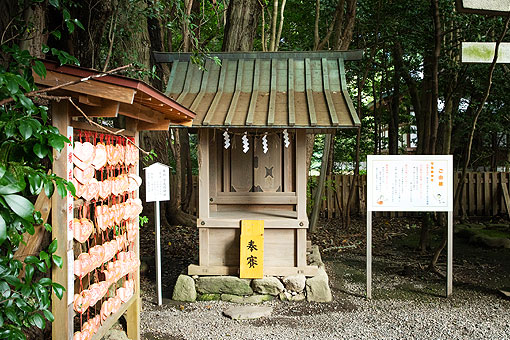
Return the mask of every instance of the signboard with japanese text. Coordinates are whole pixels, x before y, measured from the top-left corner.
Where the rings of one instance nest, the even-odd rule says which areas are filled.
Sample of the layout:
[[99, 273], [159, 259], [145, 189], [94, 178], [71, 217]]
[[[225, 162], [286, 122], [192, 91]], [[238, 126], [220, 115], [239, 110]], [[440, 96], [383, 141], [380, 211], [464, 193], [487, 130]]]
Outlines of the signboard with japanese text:
[[264, 242], [264, 220], [242, 220], [241, 223], [240, 248], [240, 278], [256, 279], [263, 277]]
[[453, 211], [453, 159], [451, 155], [369, 155], [367, 159], [367, 211]]
[[510, 12], [510, 2], [507, 0], [456, 0], [459, 12], [462, 12], [475, 14], [494, 15], [498, 15], [503, 16]]
[[146, 202], [166, 201], [170, 200], [170, 188], [169, 167], [163, 164], [159, 163], [155, 163], [145, 168], [146, 183]]

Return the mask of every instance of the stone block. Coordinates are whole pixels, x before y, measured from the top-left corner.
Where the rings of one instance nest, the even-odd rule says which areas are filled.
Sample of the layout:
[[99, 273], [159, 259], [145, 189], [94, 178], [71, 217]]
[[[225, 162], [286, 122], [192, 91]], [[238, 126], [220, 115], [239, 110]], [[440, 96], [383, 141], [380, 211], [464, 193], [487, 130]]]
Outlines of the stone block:
[[297, 293], [302, 292], [305, 288], [306, 277], [302, 274], [298, 274], [294, 275], [288, 276], [283, 279], [283, 283], [285, 287], [285, 289], [292, 291], [299, 292]]
[[172, 299], [177, 301], [181, 301], [190, 302], [196, 301], [197, 293], [195, 287], [195, 281], [189, 276], [180, 274], [178, 278], [173, 292]]
[[212, 276], [208, 277], [199, 277], [196, 281], [196, 288], [199, 293], [204, 294], [208, 293], [213, 294], [229, 294], [243, 296], [248, 295], [252, 295], [253, 291], [250, 285], [250, 280], [241, 279], [237, 277], [231, 276]]
[[276, 296], [285, 289], [282, 283], [278, 278], [269, 276], [271, 277], [265, 277], [261, 279], [254, 279], [251, 284], [253, 289], [256, 293], [263, 294], [267, 294]]
[[323, 268], [319, 268], [318, 274], [317, 275], [306, 280], [306, 295], [307, 301], [312, 302], [332, 302], [332, 296], [331, 291], [329, 286], [329, 282], [327, 274]]

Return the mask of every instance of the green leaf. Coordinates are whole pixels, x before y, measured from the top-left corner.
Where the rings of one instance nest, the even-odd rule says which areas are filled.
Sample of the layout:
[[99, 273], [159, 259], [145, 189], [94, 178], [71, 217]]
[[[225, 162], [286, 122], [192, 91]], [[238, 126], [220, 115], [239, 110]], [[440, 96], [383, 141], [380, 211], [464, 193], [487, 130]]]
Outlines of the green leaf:
[[53, 282], [55, 283], [52, 283], [52, 286], [56, 296], [60, 299], [62, 299], [65, 288], [61, 285], [57, 283]]
[[45, 230], [49, 232], [52, 232], [52, 226], [50, 224], [46, 223], [44, 225]]
[[49, 0], [49, 4], [58, 9], [60, 5], [59, 4], [59, 0]]
[[41, 191], [43, 187], [43, 182], [41, 176], [37, 173], [29, 173], [28, 176], [27, 175], [30, 187], [30, 192], [34, 195], [38, 195]]
[[24, 95], [22, 94], [18, 96], [18, 97], [21, 103], [24, 107], [25, 109], [32, 110], [35, 108], [34, 104], [31, 99], [28, 98]]
[[51, 197], [53, 195], [54, 189], [54, 185], [51, 179], [44, 179], [44, 185], [45, 195], [46, 193], [47, 197]]
[[10, 285], [15, 287], [16, 288], [20, 286], [21, 284], [21, 282], [18, 277], [11, 275], [6, 275], [4, 278], [6, 282], [10, 284]]
[[35, 264], [36, 268], [41, 272], [46, 273], [47, 269], [46, 261], [49, 262], [49, 259], [43, 262], [39, 262]]
[[45, 78], [47, 73], [46, 74], [46, 69], [44, 65], [41, 61], [35, 59], [33, 67], [34, 72], [42, 78]]
[[51, 254], [55, 253], [55, 250], [56, 252], [58, 245], [58, 243], [57, 239], [54, 239], [51, 243], [48, 248], [48, 253]]
[[0, 216], [0, 244], [1, 246], [6, 239], [7, 237], [7, 232], [6, 225], [5, 221], [1, 215]]
[[0, 313], [0, 328], [2, 328], [4, 323], [4, 319], [2, 315]]
[[59, 134], [57, 135], [55, 135], [49, 138], [49, 143], [51, 146], [59, 151], [61, 151], [64, 147], [67, 140], [68, 142], [68, 139], [66, 137]]
[[23, 87], [26, 92], [28, 92], [31, 90], [31, 86], [30, 85], [25, 78], [24, 78], [20, 75], [16, 75], [15, 80], [18, 84], [19, 85]]
[[0, 178], [1, 180], [4, 175], [6, 171], [6, 167], [5, 166], [0, 164]]
[[21, 290], [21, 294], [25, 297], [28, 297], [32, 292], [32, 290], [30, 284], [26, 284], [26, 286], [25, 284]]
[[32, 281], [33, 275], [35, 271], [34, 267], [31, 265], [26, 265], [25, 268], [25, 282], [28, 283]]
[[31, 125], [24, 121], [22, 121], [18, 128], [21, 134], [25, 140], [31, 137], [32, 135], [32, 129]]
[[41, 159], [45, 157], [48, 153], [48, 149], [44, 146], [39, 143], [36, 143], [33, 148], [33, 151], [37, 157], [41, 158]]
[[11, 296], [11, 290], [7, 282], [3, 281], [0, 281], [0, 293], [3, 297], [7, 299], [8, 298]]
[[31, 319], [36, 326], [40, 329], [44, 329], [45, 325], [45, 320], [40, 314], [36, 313], [32, 315]]
[[75, 26], [73, 22], [71, 21], [66, 21], [66, 25], [69, 32], [70, 33], [72, 34], [74, 32]]
[[24, 261], [25, 263], [30, 264], [34, 264], [39, 262], [40, 261], [39, 258], [38, 258], [34, 256], [27, 256]]
[[51, 312], [47, 310], [43, 310], [43, 313], [47, 320], [51, 322], [55, 321], [54, 320], [54, 317], [52, 313]]
[[42, 260], [45, 260], [49, 258], [48, 252], [47, 254], [45, 251], [41, 251], [39, 254], [39, 258]]
[[13, 194], [21, 191], [25, 189], [26, 184], [24, 178], [21, 176], [16, 176], [12, 173], [9, 171], [10, 172], [6, 172], [4, 176], [0, 179], [0, 195], [7, 194]]
[[10, 307], [5, 309], [5, 314], [9, 320], [11, 320], [14, 324], [19, 325], [21, 324], [19, 319], [14, 310], [14, 307]]
[[50, 50], [49, 46], [45, 44], [43, 44], [42, 47], [42, 52], [45, 54], [47, 54]]
[[51, 285], [52, 282], [50, 278], [42, 278], [39, 280], [39, 284], [43, 285], [41, 286], [46, 286]]
[[65, 184], [61, 181], [56, 181], [56, 185], [58, 194], [63, 198], [66, 197], [67, 193], [67, 190]]
[[69, 20], [70, 18], [70, 13], [67, 9], [63, 9], [63, 16], [64, 20]]
[[63, 262], [62, 258], [60, 256], [56, 255], [52, 255], [52, 257], [54, 264], [58, 266], [60, 268], [62, 268]]
[[27, 199], [22, 196], [18, 195], [4, 195], [3, 197], [8, 205], [16, 214], [24, 219], [29, 220], [33, 219], [32, 215], [34, 210], [33, 204]]
[[76, 194], [76, 189], [73, 183], [69, 181], [67, 181], [66, 186], [67, 184], [67, 189], [68, 189], [74, 197]]
[[19, 86], [14, 77], [13, 78], [12, 76], [7, 78], [7, 89], [10, 93], [12, 95], [17, 94], [19, 91]]
[[82, 24], [78, 19], [74, 19], [73, 21], [76, 25], [77, 26], [83, 30], [85, 30], [84, 26]]
[[51, 34], [58, 40], [62, 39], [61, 38], [61, 32], [58, 30], [54, 30], [56, 31], [52, 31]]

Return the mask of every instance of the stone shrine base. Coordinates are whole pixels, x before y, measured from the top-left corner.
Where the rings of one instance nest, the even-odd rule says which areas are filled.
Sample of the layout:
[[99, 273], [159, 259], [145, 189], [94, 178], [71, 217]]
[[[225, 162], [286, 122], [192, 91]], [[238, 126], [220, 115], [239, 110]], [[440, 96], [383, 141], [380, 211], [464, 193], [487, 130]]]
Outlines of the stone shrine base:
[[312, 246], [308, 255], [308, 264], [318, 266], [317, 275], [307, 278], [303, 274], [299, 274], [282, 277], [274, 276], [266, 276], [261, 279], [241, 279], [235, 276], [190, 276], [182, 274], [178, 277], [172, 296], [173, 300], [189, 302], [200, 301], [212, 301], [219, 300], [237, 303], [259, 303], [277, 298], [283, 301], [291, 301], [326, 302], [332, 301], [331, 291], [329, 287], [329, 280], [322, 261], [318, 246]]

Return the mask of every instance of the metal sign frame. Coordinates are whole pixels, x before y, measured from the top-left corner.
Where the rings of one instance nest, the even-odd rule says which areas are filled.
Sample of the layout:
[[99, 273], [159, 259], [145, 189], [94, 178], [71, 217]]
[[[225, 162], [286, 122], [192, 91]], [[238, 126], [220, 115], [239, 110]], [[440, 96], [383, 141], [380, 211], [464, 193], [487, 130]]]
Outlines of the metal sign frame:
[[[375, 211], [443, 211], [448, 212], [447, 249], [447, 266], [446, 297], [451, 296], [453, 289], [453, 179], [453, 155], [368, 155], [367, 160], [367, 238], [366, 261], [366, 293], [367, 299], [372, 299], [372, 213]], [[375, 207], [370, 203], [373, 191], [372, 169], [374, 160], [378, 161], [397, 162], [403, 164], [407, 162], [426, 161], [448, 161], [448, 175], [446, 184], [448, 192], [446, 207], [440, 208], [430, 209], [422, 207], [412, 208], [390, 208], [392, 209]]]

